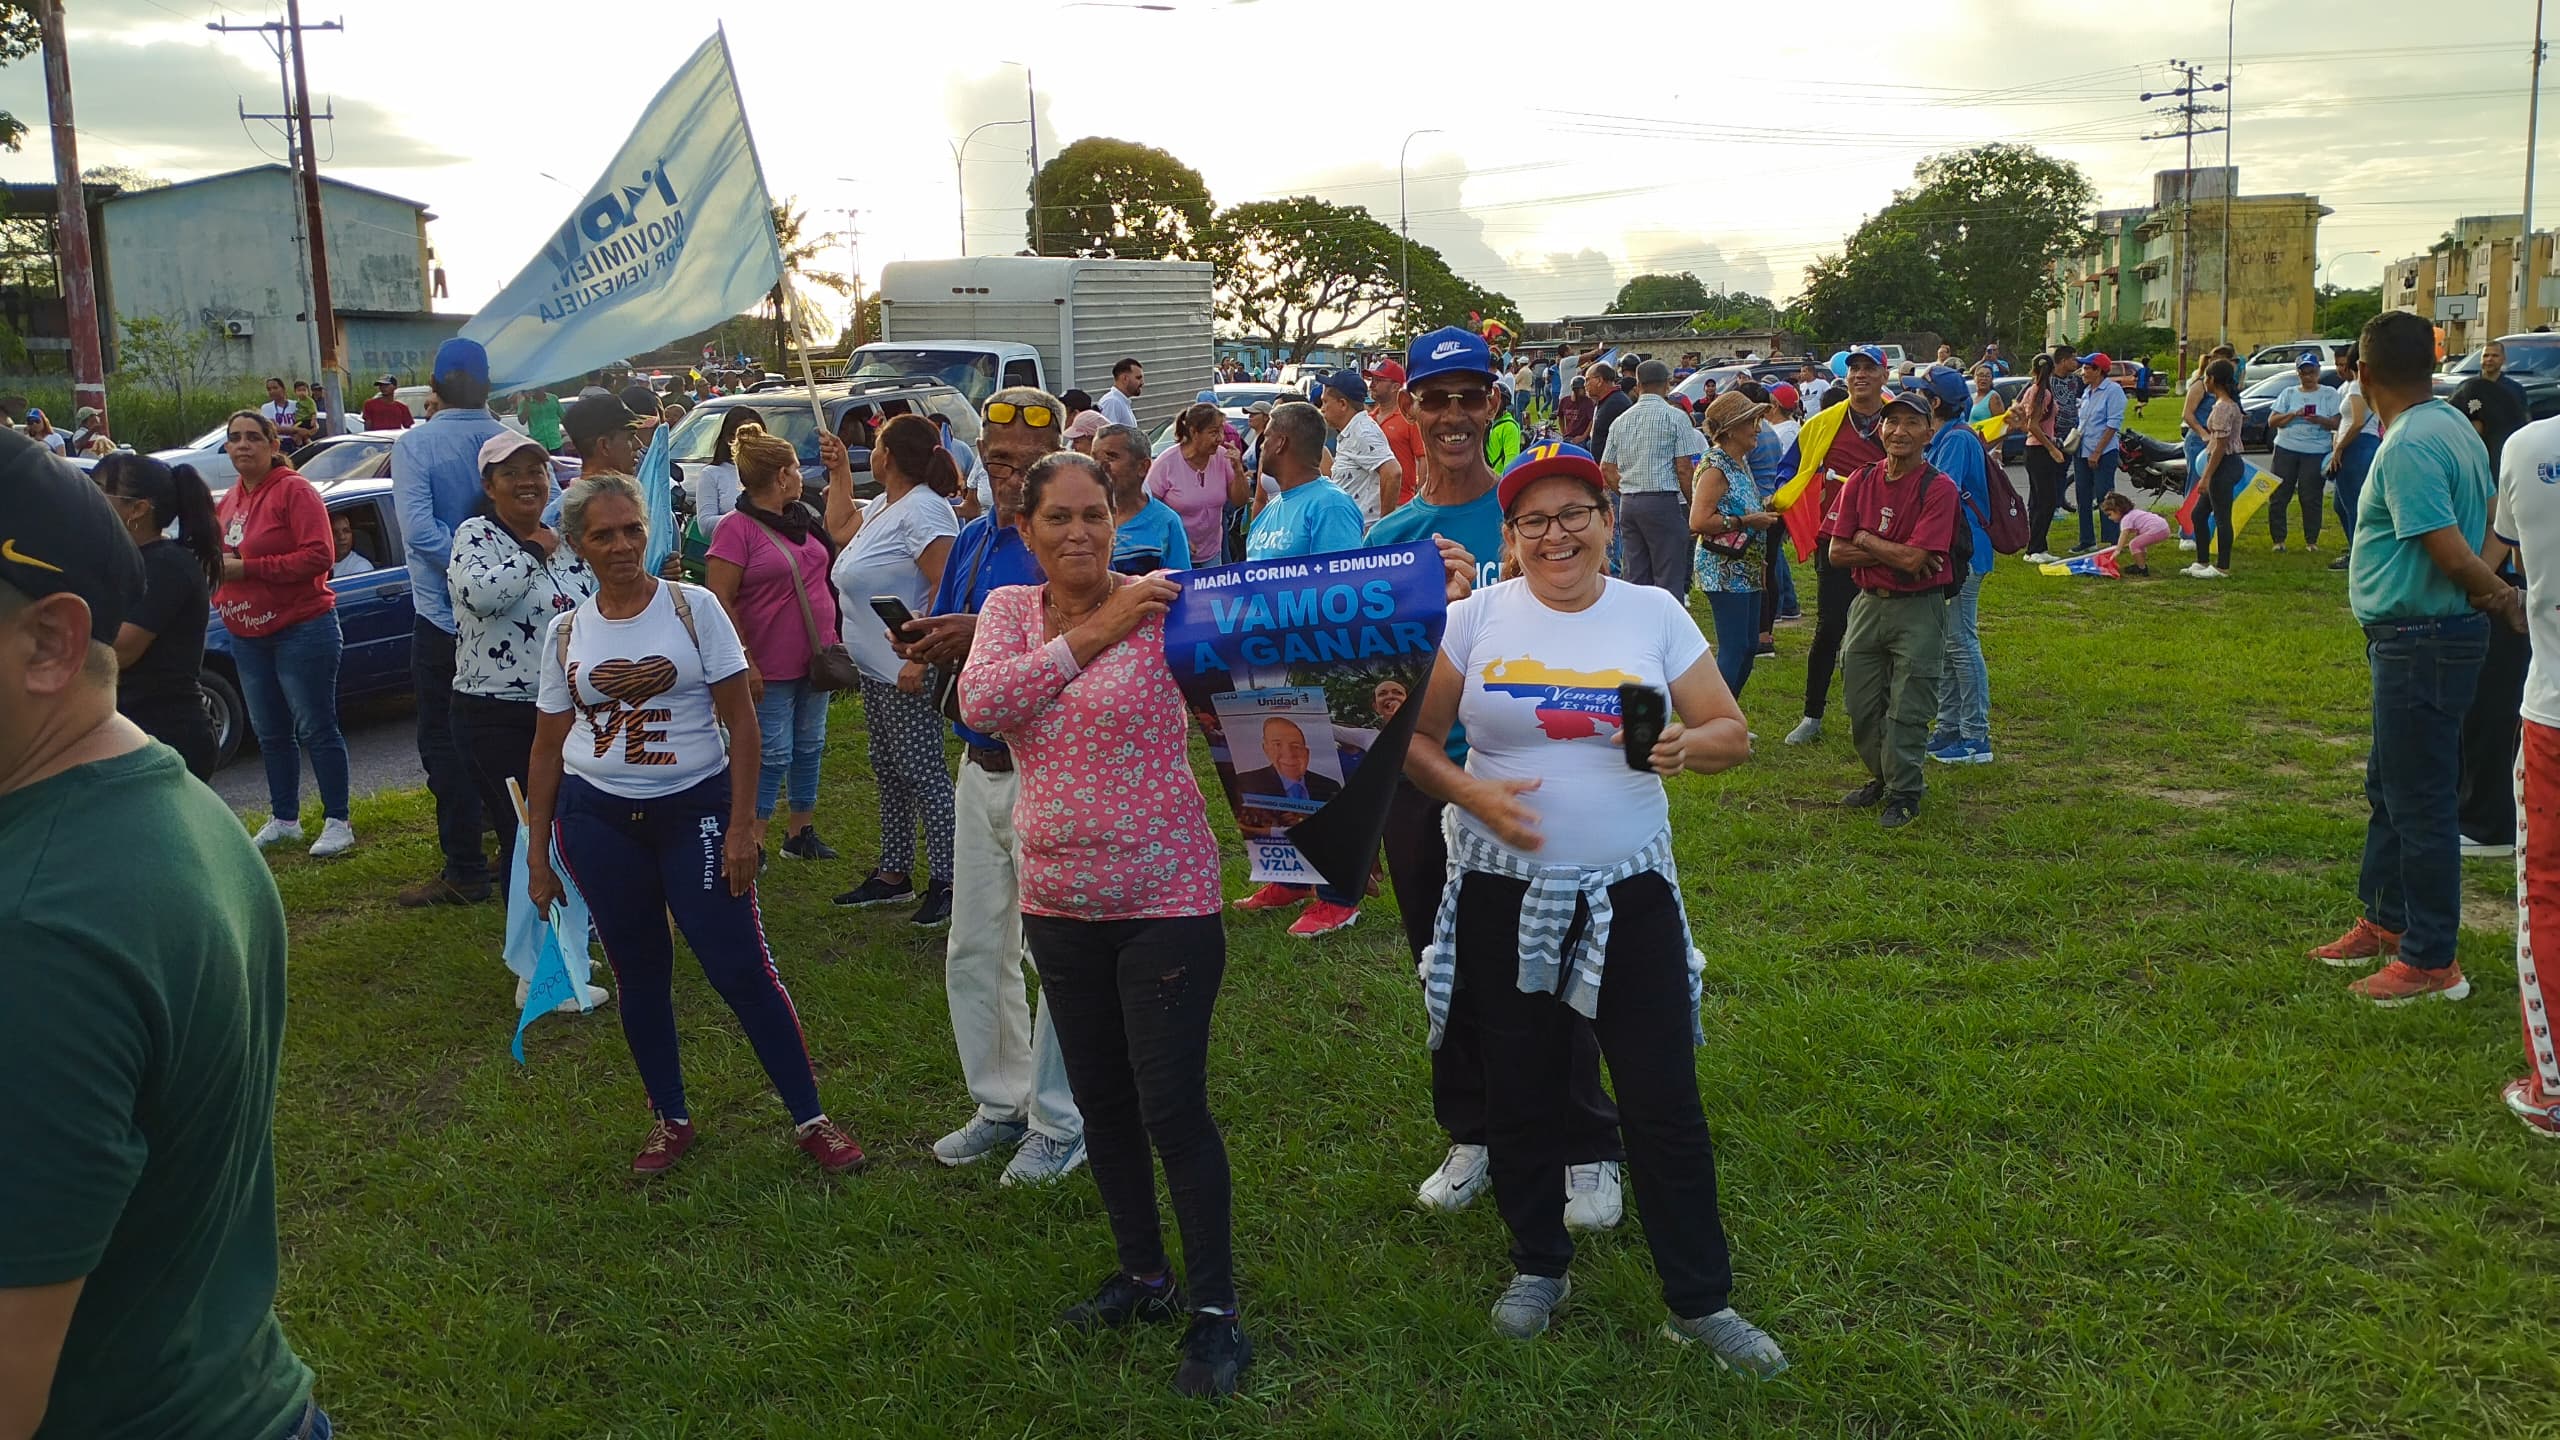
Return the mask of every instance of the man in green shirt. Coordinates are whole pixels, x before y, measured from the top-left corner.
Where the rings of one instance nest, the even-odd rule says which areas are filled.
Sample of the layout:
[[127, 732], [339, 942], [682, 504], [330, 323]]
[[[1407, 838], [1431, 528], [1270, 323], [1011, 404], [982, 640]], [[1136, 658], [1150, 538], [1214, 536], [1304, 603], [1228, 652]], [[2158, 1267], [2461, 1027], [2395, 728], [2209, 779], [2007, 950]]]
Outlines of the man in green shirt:
[[545, 388], [536, 387], [519, 400], [518, 413], [530, 436], [547, 450], [558, 453], [565, 447], [566, 439], [563, 424], [564, 411], [561, 402]]
[[273, 1309], [278, 1269], [272, 1118], [283, 1019], [286, 930], [278, 893], [236, 819], [169, 751], [116, 714], [113, 639], [143, 587], [140, 557], [94, 485], [22, 437], [0, 434], [0, 1088], [13, 1114], [0, 1173], [0, 1437], [80, 1437], [84, 1440], [263, 1440], [327, 1435], [327, 1418], [311, 1406], [311, 1373], [290, 1349]]

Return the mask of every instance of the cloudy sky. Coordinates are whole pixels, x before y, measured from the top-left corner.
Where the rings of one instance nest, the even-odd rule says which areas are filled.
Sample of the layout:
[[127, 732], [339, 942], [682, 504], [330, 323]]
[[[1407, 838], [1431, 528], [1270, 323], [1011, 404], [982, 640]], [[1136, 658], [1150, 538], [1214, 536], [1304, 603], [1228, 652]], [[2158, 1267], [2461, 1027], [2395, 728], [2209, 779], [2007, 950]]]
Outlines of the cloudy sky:
[[[1413, 235], [1538, 318], [1597, 310], [1635, 272], [1692, 269], [1711, 285], [1791, 297], [1807, 264], [1885, 202], [1925, 155], [1995, 139], [2027, 142], [2081, 164], [2108, 205], [2138, 204], [2182, 149], [2139, 94], [2173, 85], [2172, 57], [2224, 71], [2224, 0], [2158, 0], [2128, 22], [2125, 8], [1948, 0], [1935, 30], [1837, 23], [1830, 5], [1677, 8], [1389, 0], [1339, 15], [1277, 0], [1165, 0], [1162, 9], [1014, 0], [713, 7], [648, 0], [442, 0], [438, 3], [317, 2], [306, 18], [344, 18], [346, 31], [309, 40], [310, 84], [337, 113], [318, 143], [327, 173], [424, 201], [459, 310], [503, 286], [611, 156], [651, 93], [719, 19], [725, 19], [770, 187], [807, 207], [817, 230], [858, 233], [861, 268], [955, 253], [965, 205], [970, 253], [1007, 252], [1023, 244], [1024, 125], [985, 128], [967, 148], [965, 198], [956, 190], [951, 144], [978, 124], [1024, 115], [1026, 63], [1036, 86], [1041, 152], [1096, 133], [1163, 146], [1202, 172], [1220, 203], [1308, 192], [1396, 221], [1398, 149], [1410, 132], [1406, 201]], [[2333, 209], [2320, 242], [2339, 284], [2372, 284], [2384, 258], [2421, 250], [2461, 215], [2520, 208], [2532, 0], [2434, 10], [2422, 29], [2398, 0], [2238, 0], [2235, 155], [2245, 192], [2310, 191]], [[77, 0], [71, 51], [83, 166], [120, 163], [176, 180], [282, 156], [274, 131], [236, 112], [279, 109], [277, 63], [257, 36], [208, 34], [208, 19], [269, 20], [282, 11], [181, 0]], [[9, 180], [50, 179], [40, 66], [32, 59], [0, 71], [0, 106], [33, 123], [25, 150], [0, 159]], [[2560, 176], [2547, 176], [2539, 213], [2560, 224]], [[2220, 162], [2220, 135], [2198, 142], [2198, 163]]]

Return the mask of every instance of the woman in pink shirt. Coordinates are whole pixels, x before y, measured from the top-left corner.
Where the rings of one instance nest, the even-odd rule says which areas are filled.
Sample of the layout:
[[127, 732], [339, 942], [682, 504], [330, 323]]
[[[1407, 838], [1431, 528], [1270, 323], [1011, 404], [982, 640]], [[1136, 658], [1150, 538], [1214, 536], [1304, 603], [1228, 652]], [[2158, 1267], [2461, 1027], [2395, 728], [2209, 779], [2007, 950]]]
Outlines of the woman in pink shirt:
[[[1118, 1266], [1092, 1297], [1067, 1309], [1063, 1321], [1077, 1329], [1117, 1328], [1139, 1320], [1188, 1320], [1176, 1392], [1206, 1398], [1231, 1393], [1251, 1351], [1239, 1327], [1231, 1257], [1231, 1184], [1225, 1146], [1207, 1105], [1205, 1075], [1210, 1022], [1225, 963], [1217, 851], [1187, 757], [1187, 712], [1164, 655], [1163, 618], [1179, 587], [1163, 574], [1123, 577], [1109, 569], [1117, 527], [1108, 480], [1092, 458], [1066, 451], [1039, 460], [1024, 478], [1024, 532], [1047, 583], [996, 589], [985, 602], [959, 690], [962, 723], [1006, 740], [1022, 779], [1015, 809], [1024, 931], [1084, 1126], [1090, 1164], [1114, 1234]], [[1162, 1162], [1186, 1256], [1188, 1293], [1170, 1277], [1158, 1221], [1150, 1143]]]
[[[810, 662], [818, 649], [837, 640], [840, 626], [830, 572], [834, 554], [825, 526], [803, 501], [803, 476], [794, 446], [752, 422], [739, 426], [731, 440], [740, 486], [733, 510], [719, 521], [706, 556], [706, 584], [725, 609], [747, 650], [751, 696], [757, 709], [761, 748], [757, 820], [768, 824], [788, 779], [789, 807], [781, 852], [785, 858], [832, 861], [839, 857], [814, 831], [814, 810], [826, 733], [828, 693], [809, 684]], [[832, 466], [843, 452], [821, 446]]]
[[1246, 504], [1250, 487], [1238, 453], [1229, 447], [1223, 413], [1214, 404], [1195, 404], [1178, 416], [1175, 423], [1176, 447], [1155, 458], [1143, 487], [1149, 495], [1164, 501], [1181, 516], [1195, 566], [1203, 568], [1222, 563], [1224, 518], [1227, 508]]

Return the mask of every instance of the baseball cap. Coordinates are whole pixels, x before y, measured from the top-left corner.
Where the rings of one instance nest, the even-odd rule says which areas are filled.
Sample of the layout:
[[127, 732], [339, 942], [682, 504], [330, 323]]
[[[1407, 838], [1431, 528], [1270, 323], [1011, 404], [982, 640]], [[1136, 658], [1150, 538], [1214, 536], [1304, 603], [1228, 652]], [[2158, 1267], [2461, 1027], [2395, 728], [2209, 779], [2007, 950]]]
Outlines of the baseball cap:
[[100, 417], [102, 413], [96, 406], [79, 406], [75, 413], [75, 423], [85, 425], [91, 421]]
[[624, 406], [636, 416], [654, 418], [660, 414], [659, 399], [656, 392], [647, 385], [636, 383], [623, 389], [620, 393], [620, 398]]
[[1845, 374], [1848, 368], [1853, 368], [1861, 359], [1880, 368], [1886, 367], [1886, 358], [1878, 346], [1867, 345], [1854, 347], [1843, 352], [1841, 373]]
[[2111, 372], [2113, 362], [2110, 357], [2103, 352], [2094, 351], [2080, 357], [2083, 364], [2097, 368], [2102, 375]]
[[0, 581], [34, 599], [68, 592], [84, 600], [90, 612], [92, 640], [111, 644], [144, 590], [142, 559], [124, 525], [93, 480], [50, 454], [45, 447], [13, 432], [0, 436]]
[[1926, 397], [1915, 390], [1906, 389], [1887, 392], [1881, 410], [1890, 410], [1898, 406], [1904, 408], [1925, 421], [1933, 419]]
[[1689, 397], [1676, 393], [1667, 396], [1668, 403], [1683, 413], [1692, 413], [1692, 403]]
[[564, 429], [572, 442], [581, 444], [614, 431], [637, 428], [642, 422], [620, 398], [608, 392], [583, 395], [569, 408], [563, 419]]
[[489, 362], [486, 350], [479, 342], [456, 337], [444, 341], [436, 352], [430, 374], [433, 379], [457, 372], [482, 384], [488, 384], [490, 377]]
[[1219, 399], [1214, 389], [1204, 389], [1195, 395], [1194, 404], [1204, 403], [1216, 404]]
[[1961, 374], [1951, 366], [1932, 366], [1922, 378], [1922, 384], [1927, 391], [1948, 407], [1959, 412], [1965, 411], [1970, 403], [1969, 387]]
[[1401, 385], [1406, 381], [1406, 368], [1393, 358], [1382, 357], [1371, 365], [1368, 373], [1372, 378]]
[[1368, 391], [1366, 383], [1355, 370], [1344, 368], [1335, 371], [1326, 376], [1323, 382], [1323, 388], [1339, 393], [1354, 406], [1365, 406], [1368, 401]]
[[1563, 476], [1581, 481], [1598, 494], [1604, 488], [1599, 463], [1583, 447], [1562, 441], [1549, 441], [1523, 451], [1504, 472], [1497, 485], [1497, 503], [1506, 516], [1521, 492], [1537, 480], [1551, 476]]
[[476, 467], [484, 477], [491, 468], [501, 463], [518, 451], [529, 448], [549, 455], [541, 444], [525, 433], [503, 429], [483, 443], [477, 452]]
[[1248, 415], [1273, 413], [1275, 409], [1273, 402], [1266, 400], [1256, 400], [1247, 406]]
[[1418, 384], [1423, 380], [1444, 374], [1467, 373], [1492, 376], [1497, 373], [1490, 347], [1482, 337], [1461, 327], [1449, 326], [1417, 336], [1409, 346], [1404, 367], [1410, 383]]
[[1066, 427], [1062, 434], [1062, 440], [1069, 443], [1077, 439], [1096, 436], [1112, 422], [1097, 409], [1089, 409], [1079, 413]]
[[2317, 369], [2321, 367], [2323, 363], [2322, 358], [2315, 352], [2304, 352], [2298, 359], [2295, 366], [2297, 370], [2305, 368]]
[[375, 383], [379, 386], [387, 386], [396, 387], [398, 383], [397, 376], [386, 374], [379, 377]]
[[1773, 402], [1783, 409], [1794, 409], [1802, 403], [1802, 398], [1795, 386], [1790, 383], [1780, 382], [1769, 387], [1769, 393]]

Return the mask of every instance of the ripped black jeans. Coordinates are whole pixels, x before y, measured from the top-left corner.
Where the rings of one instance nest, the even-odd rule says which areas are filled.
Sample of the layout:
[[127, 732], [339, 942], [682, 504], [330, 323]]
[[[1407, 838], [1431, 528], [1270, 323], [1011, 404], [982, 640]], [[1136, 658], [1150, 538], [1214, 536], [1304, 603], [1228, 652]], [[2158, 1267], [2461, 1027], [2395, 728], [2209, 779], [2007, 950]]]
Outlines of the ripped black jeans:
[[1083, 1127], [1090, 1165], [1113, 1232], [1120, 1268], [1137, 1276], [1166, 1269], [1150, 1148], [1161, 1161], [1182, 1241], [1185, 1287], [1192, 1305], [1232, 1310], [1237, 1305], [1231, 1245], [1231, 1179], [1226, 1149], [1207, 1102], [1205, 1071], [1211, 1018], [1226, 962], [1222, 919], [1218, 914], [1119, 921], [1084, 921], [1025, 913], [1022, 932], [1041, 978], [1043, 1011], [1052, 1019]]

